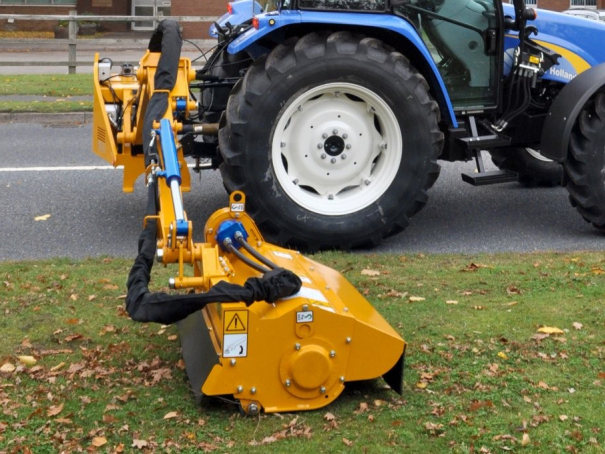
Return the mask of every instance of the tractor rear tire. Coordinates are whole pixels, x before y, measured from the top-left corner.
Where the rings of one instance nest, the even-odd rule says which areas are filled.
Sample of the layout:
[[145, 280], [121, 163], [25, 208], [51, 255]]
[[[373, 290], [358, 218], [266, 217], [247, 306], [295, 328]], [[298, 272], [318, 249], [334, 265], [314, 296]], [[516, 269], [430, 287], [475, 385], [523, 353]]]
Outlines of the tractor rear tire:
[[519, 175], [519, 182], [525, 186], [544, 186], [548, 187], [557, 186], [561, 184], [563, 173], [563, 169], [560, 164], [547, 158], [541, 156], [538, 150], [531, 148], [518, 147], [518, 148], [495, 149], [490, 151], [493, 163], [500, 169], [513, 171]]
[[247, 195], [247, 209], [267, 239], [276, 243], [309, 250], [376, 246], [383, 238], [403, 230], [408, 224], [408, 219], [426, 204], [428, 190], [437, 178], [440, 168], [436, 161], [443, 147], [443, 136], [438, 127], [440, 116], [438, 107], [428, 93], [428, 84], [401, 54], [394, 52], [377, 39], [353, 35], [347, 31], [330, 34], [313, 33], [287, 41], [253, 63], [244, 78], [234, 89], [226, 110], [226, 123], [219, 133], [219, 144], [223, 160], [221, 171], [226, 186], [230, 191], [241, 190]]
[[605, 92], [601, 92], [589, 100], [580, 114], [572, 131], [569, 147], [568, 159], [563, 163], [565, 174], [563, 183], [569, 194], [570, 201], [584, 219], [598, 229], [605, 231]]

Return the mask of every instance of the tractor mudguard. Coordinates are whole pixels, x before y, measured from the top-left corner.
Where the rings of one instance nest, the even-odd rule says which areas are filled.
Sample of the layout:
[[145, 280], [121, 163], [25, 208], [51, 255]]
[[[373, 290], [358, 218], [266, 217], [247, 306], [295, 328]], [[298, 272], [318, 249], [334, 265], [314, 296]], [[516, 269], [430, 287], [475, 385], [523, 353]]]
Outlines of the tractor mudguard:
[[[238, 0], [230, 3], [229, 11], [222, 16], [215, 22], [221, 27], [226, 27], [228, 23], [234, 26], [250, 20], [252, 17], [251, 11], [255, 14], [259, 14], [263, 12], [262, 6], [258, 2], [251, 0]], [[219, 34], [215, 24], [212, 24], [209, 29], [209, 34], [214, 38], [218, 38]]]
[[566, 159], [571, 132], [577, 118], [585, 104], [597, 91], [605, 85], [605, 62], [581, 73], [564, 87], [554, 101], [545, 120], [541, 140], [541, 155], [561, 163]]
[[361, 25], [365, 28], [373, 28], [393, 31], [400, 35], [418, 49], [431, 73], [423, 75], [431, 85], [431, 89], [442, 110], [442, 117], [448, 120], [453, 126], [457, 128], [457, 120], [449, 96], [442, 78], [429, 51], [414, 27], [402, 18], [393, 15], [365, 13], [351, 13], [283, 10], [279, 12], [273, 12], [254, 16], [258, 23], [258, 27], [252, 27], [237, 38], [228, 47], [228, 52], [233, 55], [244, 50], [252, 55], [266, 52], [266, 48], [257, 49], [255, 45], [260, 39], [278, 30], [297, 24], [322, 24], [324, 28], [346, 25], [357, 28]]

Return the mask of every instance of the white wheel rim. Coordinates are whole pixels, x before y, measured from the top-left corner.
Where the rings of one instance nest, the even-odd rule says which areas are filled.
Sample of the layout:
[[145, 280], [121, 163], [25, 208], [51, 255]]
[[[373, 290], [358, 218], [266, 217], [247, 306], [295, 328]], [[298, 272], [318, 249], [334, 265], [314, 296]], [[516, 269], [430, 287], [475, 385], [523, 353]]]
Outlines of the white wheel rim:
[[542, 155], [541, 155], [540, 151], [527, 147], [525, 149], [528, 154], [534, 158], [543, 162], [553, 162], [552, 160], [547, 158]]
[[330, 83], [310, 89], [290, 103], [281, 116], [275, 128], [272, 143], [272, 163], [278, 182], [291, 199], [298, 205], [315, 213], [334, 216], [354, 213], [372, 204], [386, 192], [397, 174], [402, 158], [402, 142], [401, 131], [395, 114], [382, 98], [369, 89], [351, 83]]

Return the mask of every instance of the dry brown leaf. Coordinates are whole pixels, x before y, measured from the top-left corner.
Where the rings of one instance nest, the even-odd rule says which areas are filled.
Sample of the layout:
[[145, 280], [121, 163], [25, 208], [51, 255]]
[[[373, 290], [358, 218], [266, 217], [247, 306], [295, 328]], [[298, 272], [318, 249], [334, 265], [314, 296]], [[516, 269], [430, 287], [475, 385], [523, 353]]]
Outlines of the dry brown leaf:
[[329, 412], [325, 414], [323, 418], [327, 421], [332, 421], [336, 419], [336, 417], [331, 413]]
[[367, 418], [369, 422], [374, 422], [375, 419], [373, 415], [369, 414], [371, 415], [368, 415], [368, 418]]
[[105, 446], [103, 445], [107, 444], [107, 439], [104, 437], [94, 437], [91, 443], [93, 446], [98, 447]]
[[54, 416], [58, 415], [63, 409], [64, 405], [63, 403], [57, 406], [51, 406], [47, 412], [47, 416], [52, 417], [50, 416]]
[[561, 421], [566, 421], [568, 418], [568, 416], [566, 415], [560, 415], [559, 418]]
[[92, 301], [96, 299], [96, 295], [92, 294], [94, 295], [89, 295], [88, 297], [88, 301]]
[[134, 439], [132, 445], [133, 448], [141, 449], [148, 446], [148, 442], [144, 440], [142, 440]]
[[348, 438], [343, 438], [342, 440], [345, 445], [349, 447], [353, 446], [353, 442], [347, 439]]
[[51, 216], [50, 214], [47, 214], [43, 215], [34, 217], [34, 221], [47, 221]]
[[493, 401], [489, 400], [482, 401], [478, 401], [474, 400], [471, 404], [469, 408], [470, 411], [476, 411], [482, 408], [489, 408], [494, 407]]
[[378, 276], [381, 274], [380, 271], [367, 269], [364, 269], [361, 271], [361, 275], [370, 276]]
[[178, 413], [175, 411], [174, 411], [167, 413], [163, 418], [164, 420], [169, 419], [175, 418], [178, 417]]
[[360, 414], [368, 411], [369, 409], [369, 407], [367, 403], [365, 402], [361, 402], [358, 409], [353, 413], [358, 414]]
[[477, 305], [471, 307], [475, 310], [485, 310], [486, 308], [485, 306]]
[[416, 387], [420, 389], [424, 389], [427, 388], [428, 384], [429, 383], [425, 382], [421, 381], [421, 382], [416, 383]]
[[9, 373], [10, 373], [14, 372], [16, 368], [13, 364], [9, 363], [4, 363], [0, 368], [0, 372]]
[[564, 334], [564, 331], [556, 327], [552, 327], [544, 326], [538, 329], [539, 334], [540, 333], [551, 334]]
[[571, 325], [577, 330], [581, 330], [583, 328], [583, 324], [578, 322], [575, 322]]
[[446, 300], [446, 304], [451, 305], [457, 305], [458, 303], [458, 301], [454, 300]]

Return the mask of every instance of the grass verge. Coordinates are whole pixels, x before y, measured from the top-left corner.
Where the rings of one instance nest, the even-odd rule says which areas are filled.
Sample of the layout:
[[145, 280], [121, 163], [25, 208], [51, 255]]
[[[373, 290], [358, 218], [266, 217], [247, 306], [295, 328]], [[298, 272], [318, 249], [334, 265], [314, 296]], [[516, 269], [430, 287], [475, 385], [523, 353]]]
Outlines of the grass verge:
[[[205, 399], [201, 407], [196, 406], [187, 382], [175, 328], [132, 323], [123, 310], [124, 282], [131, 262], [117, 259], [0, 263], [2, 342], [0, 346], [0, 451], [67, 452], [84, 449], [90, 452], [121, 452], [139, 450], [147, 452], [423, 452], [574, 452], [605, 453], [603, 426], [605, 410], [605, 312], [605, 258], [600, 253], [461, 256], [361, 255], [323, 253], [314, 258], [342, 272], [409, 342], [402, 397], [385, 388], [382, 380], [349, 386], [336, 402], [323, 410], [287, 415], [241, 416], [234, 405], [215, 399]], [[154, 283], [165, 282], [171, 269], [154, 269]], [[541, 327], [558, 328], [550, 333], [537, 332]]]
[[42, 74], [44, 75], [10, 75], [0, 76], [0, 95], [33, 95], [55, 97], [63, 97], [87, 95], [92, 95], [93, 89], [93, 81], [92, 74], [52, 75]]

